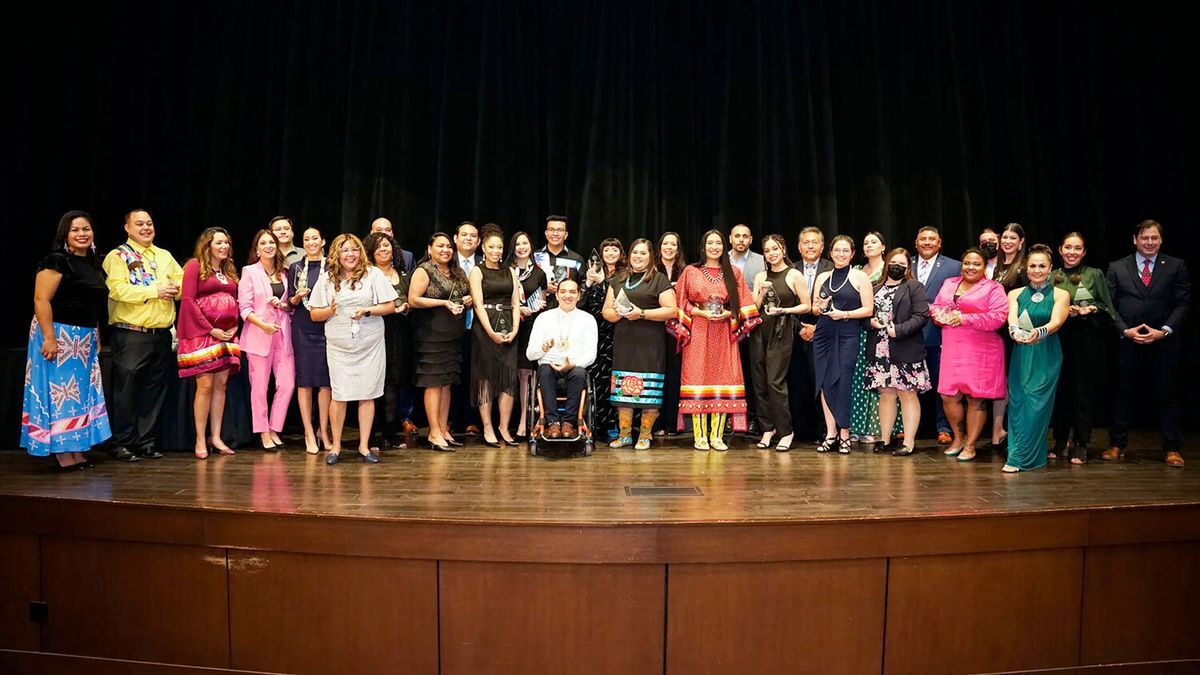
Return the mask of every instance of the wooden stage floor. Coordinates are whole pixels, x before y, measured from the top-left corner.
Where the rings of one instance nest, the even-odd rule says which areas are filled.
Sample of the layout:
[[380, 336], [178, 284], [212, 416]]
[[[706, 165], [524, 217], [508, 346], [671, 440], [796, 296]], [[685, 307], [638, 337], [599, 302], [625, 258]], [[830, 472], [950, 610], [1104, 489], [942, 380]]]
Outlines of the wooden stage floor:
[[[1021, 514], [1119, 507], [1200, 503], [1200, 453], [1194, 443], [1183, 452], [1190, 465], [1182, 470], [1166, 467], [1149, 433], [1134, 437], [1132, 458], [1117, 463], [1094, 460], [1082, 467], [1052, 460], [1046, 469], [1014, 475], [1001, 473], [1002, 457], [983, 449], [970, 464], [944, 458], [935, 443], [923, 443], [914, 457], [895, 457], [859, 450], [848, 456], [816, 453], [809, 444], [786, 453], [755, 449], [750, 441], [735, 436], [730, 452], [698, 452], [690, 449], [690, 438], [678, 437], [644, 451], [597, 449], [593, 457], [531, 458], [523, 447], [494, 450], [477, 444], [449, 454], [418, 449], [384, 450], [380, 465], [363, 465], [350, 450], [336, 467], [325, 466], [322, 456], [307, 455], [294, 437], [289, 450], [276, 454], [248, 448], [235, 456], [196, 460], [189, 454], [169, 452], [164, 459], [126, 464], [107, 460], [98, 452], [96, 469], [64, 474], [52, 473], [49, 461], [29, 457], [20, 451], [0, 452], [0, 495], [264, 513], [283, 513], [360, 518], [491, 523], [663, 524], [670, 523], [792, 522]], [[636, 494], [646, 487], [695, 492], [689, 495]]]

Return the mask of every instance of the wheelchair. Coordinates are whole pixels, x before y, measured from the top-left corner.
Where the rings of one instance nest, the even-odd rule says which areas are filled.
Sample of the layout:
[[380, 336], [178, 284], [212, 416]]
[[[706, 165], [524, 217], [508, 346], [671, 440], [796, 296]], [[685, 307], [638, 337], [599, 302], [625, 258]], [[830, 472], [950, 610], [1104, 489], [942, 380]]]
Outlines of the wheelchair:
[[[591, 456], [595, 447], [592, 433], [593, 419], [593, 402], [596, 396], [592, 379], [585, 369], [585, 383], [580, 402], [577, 433], [572, 437], [552, 439], [544, 435], [546, 421], [543, 413], [544, 407], [540, 388], [537, 384], [536, 374], [532, 385], [527, 403], [531, 419], [536, 420], [530, 431], [528, 439], [528, 452], [530, 456], [539, 456], [545, 452], [538, 447], [540, 443], [559, 444], [576, 448], [582, 446], [582, 455]], [[566, 395], [565, 382], [559, 381], [554, 404], [558, 413], [565, 409]]]

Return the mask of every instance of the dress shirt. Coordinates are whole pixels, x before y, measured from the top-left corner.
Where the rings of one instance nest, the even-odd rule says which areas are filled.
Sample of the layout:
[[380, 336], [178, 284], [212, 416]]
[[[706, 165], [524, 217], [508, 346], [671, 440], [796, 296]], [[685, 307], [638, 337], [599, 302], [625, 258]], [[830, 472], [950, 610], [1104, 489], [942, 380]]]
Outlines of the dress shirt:
[[540, 364], [547, 364], [546, 353], [542, 351], [542, 343], [553, 338], [557, 344], [564, 338], [568, 340], [566, 355], [570, 362], [578, 367], [587, 367], [596, 360], [598, 335], [596, 321], [592, 315], [578, 308], [566, 313], [560, 307], [542, 312], [537, 316], [531, 332], [525, 357]]
[[918, 255], [917, 268], [917, 278], [922, 284], [926, 284], [929, 276], [935, 266], [939, 254], [936, 254], [927, 260]]
[[171, 299], [158, 299], [157, 284], [170, 280], [181, 287], [183, 270], [167, 250], [155, 246], [143, 247], [132, 240], [125, 242], [143, 258], [145, 269], [152, 279], [150, 285], [136, 285], [131, 282], [128, 268], [115, 249], [106, 255], [103, 266], [109, 291], [108, 310], [110, 324], [126, 324], [147, 328], [169, 328], [175, 321], [175, 301]]

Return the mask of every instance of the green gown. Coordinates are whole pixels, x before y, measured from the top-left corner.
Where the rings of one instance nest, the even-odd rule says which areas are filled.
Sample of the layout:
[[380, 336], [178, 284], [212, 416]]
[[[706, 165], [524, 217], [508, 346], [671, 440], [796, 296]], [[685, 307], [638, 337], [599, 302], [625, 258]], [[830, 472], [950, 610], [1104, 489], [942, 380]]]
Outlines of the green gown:
[[[1052, 334], [1040, 342], [1029, 344], [1015, 344], [1010, 359], [1008, 378], [1008, 464], [1024, 471], [1046, 466], [1048, 450], [1047, 436], [1062, 360], [1062, 352], [1057, 334]], [[1034, 302], [1033, 296], [1037, 291], [1028, 286], [1022, 289], [1017, 299], [1018, 316], [1027, 312], [1032, 327], [1038, 328], [1049, 323], [1054, 307], [1054, 286], [1048, 285], [1039, 291], [1043, 296], [1040, 302]]]

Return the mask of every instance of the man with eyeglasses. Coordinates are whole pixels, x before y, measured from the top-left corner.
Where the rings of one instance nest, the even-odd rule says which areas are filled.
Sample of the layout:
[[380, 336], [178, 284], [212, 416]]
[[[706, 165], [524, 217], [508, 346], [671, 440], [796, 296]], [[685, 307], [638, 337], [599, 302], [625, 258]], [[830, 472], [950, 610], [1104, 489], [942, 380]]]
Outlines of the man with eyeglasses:
[[169, 252], [153, 245], [155, 225], [146, 209], [135, 209], [126, 214], [124, 227], [128, 240], [106, 255], [103, 266], [109, 291], [108, 311], [111, 330], [111, 392], [108, 398], [112, 436], [108, 444], [110, 454], [120, 462], [162, 458], [162, 454], [156, 449], [156, 429], [168, 378], [176, 376], [175, 358], [172, 348], [171, 328], [175, 319], [175, 301], [180, 295], [183, 274], [181, 268]]
[[559, 283], [565, 279], [580, 280], [585, 261], [582, 256], [566, 247], [565, 242], [568, 236], [568, 217], [557, 215], [551, 215], [546, 218], [545, 246], [533, 254], [533, 261], [546, 272], [547, 280], [547, 309], [558, 307], [557, 291]]

